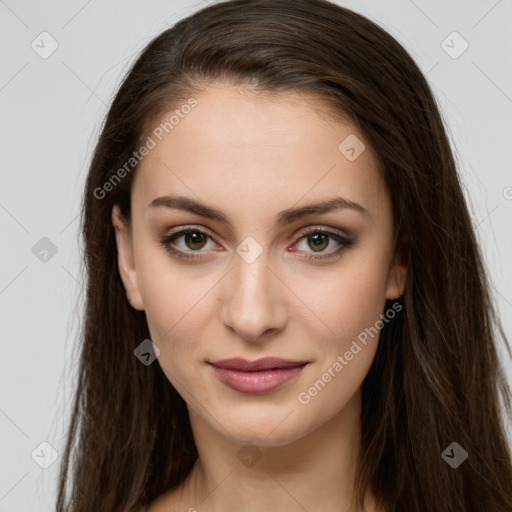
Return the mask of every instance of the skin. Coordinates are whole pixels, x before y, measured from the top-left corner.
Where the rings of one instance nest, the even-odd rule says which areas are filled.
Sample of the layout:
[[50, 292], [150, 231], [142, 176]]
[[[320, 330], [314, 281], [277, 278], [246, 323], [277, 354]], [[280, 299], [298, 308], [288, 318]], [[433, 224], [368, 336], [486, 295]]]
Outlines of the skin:
[[[371, 337], [358, 353], [306, 405], [298, 400], [350, 347], [359, 334], [377, 322], [385, 311], [385, 301], [402, 295], [407, 272], [393, 253], [392, 207], [377, 161], [369, 146], [352, 162], [337, 147], [350, 133], [365, 141], [350, 122], [335, 121], [326, 114], [328, 107], [317, 98], [288, 92], [284, 95], [252, 92], [216, 82], [194, 96], [199, 104], [144, 158], [132, 184], [132, 225], [127, 227], [120, 218], [118, 206], [113, 207], [112, 221], [116, 231], [119, 269], [132, 307], [145, 311], [153, 343], [161, 350], [157, 363], [187, 404], [199, 458], [185, 484], [162, 495], [149, 507], [150, 512], [243, 510], [247, 512], [300, 511], [338, 512], [355, 510], [351, 503], [360, 434], [361, 386], [377, 351], [378, 335]], [[276, 390], [262, 395], [250, 395], [232, 390], [219, 381], [208, 362], [237, 356], [251, 361], [268, 355], [310, 363], [297, 375]], [[368, 216], [351, 208], [310, 215], [283, 227], [275, 224], [278, 212], [335, 197], [347, 198], [367, 208]], [[163, 207], [146, 208], [153, 199], [166, 195], [177, 195], [199, 200], [225, 213], [232, 226], [185, 211]], [[173, 242], [184, 251], [202, 254], [202, 259], [183, 260], [168, 253], [159, 239], [177, 228], [190, 225], [209, 235], [192, 241], [183, 236]], [[337, 232], [355, 242], [330, 259], [308, 261], [307, 257], [333, 253], [341, 246], [329, 236], [319, 248], [302, 233], [310, 227]], [[264, 251], [250, 264], [235, 251], [248, 235], [257, 241]], [[261, 458], [249, 468], [236, 453], [243, 447]], [[368, 491], [367, 511], [380, 510]]]

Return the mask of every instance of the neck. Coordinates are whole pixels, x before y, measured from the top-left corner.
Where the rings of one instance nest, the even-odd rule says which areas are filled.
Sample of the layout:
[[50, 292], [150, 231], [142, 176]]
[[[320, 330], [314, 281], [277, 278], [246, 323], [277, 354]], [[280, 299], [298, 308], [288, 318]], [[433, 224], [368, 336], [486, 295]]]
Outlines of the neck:
[[[247, 512], [301, 511], [308, 510], [327, 512], [355, 512], [354, 497], [355, 470], [360, 450], [360, 429], [361, 397], [358, 391], [335, 417], [299, 439], [283, 445], [269, 446], [263, 442], [249, 445], [231, 440], [221, 435], [190, 408], [189, 412], [192, 429], [199, 456], [195, 465], [185, 484], [183, 500], [187, 510], [207, 510], [214, 512], [229, 510], [243, 510]], [[377, 511], [369, 494], [367, 511]]]

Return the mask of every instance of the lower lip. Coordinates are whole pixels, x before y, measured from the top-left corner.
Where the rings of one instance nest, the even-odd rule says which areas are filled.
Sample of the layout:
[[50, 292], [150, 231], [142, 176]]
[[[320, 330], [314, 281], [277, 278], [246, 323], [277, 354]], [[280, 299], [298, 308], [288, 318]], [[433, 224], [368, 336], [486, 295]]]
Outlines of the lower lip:
[[221, 382], [233, 390], [248, 394], [259, 394], [273, 391], [288, 381], [301, 372], [306, 365], [296, 367], [272, 369], [255, 371], [250, 372], [223, 368], [212, 366], [216, 375]]

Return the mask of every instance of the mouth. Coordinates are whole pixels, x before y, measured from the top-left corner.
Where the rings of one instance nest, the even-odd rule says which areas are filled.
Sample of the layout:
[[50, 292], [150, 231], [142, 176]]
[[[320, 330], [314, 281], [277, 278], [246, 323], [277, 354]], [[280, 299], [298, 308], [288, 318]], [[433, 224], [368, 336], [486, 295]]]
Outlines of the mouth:
[[300, 373], [309, 362], [305, 361], [294, 361], [277, 358], [265, 358], [254, 361], [253, 362], [238, 358], [215, 361], [209, 363], [212, 367], [216, 376], [223, 384], [236, 391], [247, 394], [261, 394], [270, 392], [280, 387]]

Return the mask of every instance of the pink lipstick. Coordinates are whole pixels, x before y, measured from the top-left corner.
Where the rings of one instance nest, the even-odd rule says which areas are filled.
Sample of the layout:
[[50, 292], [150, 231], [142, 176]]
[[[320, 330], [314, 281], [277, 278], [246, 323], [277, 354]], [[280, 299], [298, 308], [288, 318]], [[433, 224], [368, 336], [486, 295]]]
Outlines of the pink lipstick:
[[252, 362], [239, 358], [227, 359], [211, 362], [211, 364], [216, 375], [221, 382], [232, 389], [247, 394], [261, 394], [273, 391], [298, 374], [309, 363], [306, 361], [294, 361], [271, 357], [267, 357]]

